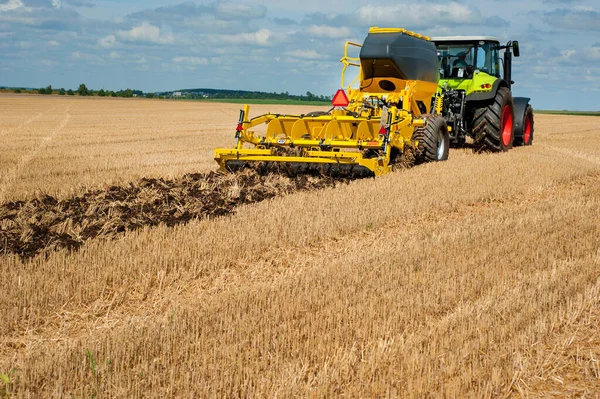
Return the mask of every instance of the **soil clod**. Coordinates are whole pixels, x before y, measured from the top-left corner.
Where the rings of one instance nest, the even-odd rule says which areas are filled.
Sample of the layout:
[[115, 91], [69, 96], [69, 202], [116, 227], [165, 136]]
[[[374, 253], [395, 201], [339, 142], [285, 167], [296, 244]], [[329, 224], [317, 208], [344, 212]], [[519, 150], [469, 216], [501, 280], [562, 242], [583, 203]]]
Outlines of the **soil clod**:
[[0, 204], [0, 254], [17, 254], [23, 259], [32, 257], [40, 253], [65, 248], [76, 250], [88, 240], [98, 237], [109, 237], [147, 226], [165, 225], [174, 226], [199, 218], [227, 215], [240, 205], [258, 202], [292, 192], [318, 189], [346, 182], [351, 179], [327, 176], [263, 174], [249, 169], [227, 174], [218, 172], [188, 174], [176, 179], [146, 178], [124, 186], [112, 186], [104, 190], [92, 191], [63, 201], [47, 195], [26, 201], [17, 201]]

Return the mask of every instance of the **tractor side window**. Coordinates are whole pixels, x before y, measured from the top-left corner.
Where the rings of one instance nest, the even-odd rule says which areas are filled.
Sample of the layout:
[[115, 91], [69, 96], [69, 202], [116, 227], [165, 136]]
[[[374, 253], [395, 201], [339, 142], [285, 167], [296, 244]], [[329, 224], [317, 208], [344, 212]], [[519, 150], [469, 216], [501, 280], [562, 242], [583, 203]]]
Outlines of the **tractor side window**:
[[491, 75], [491, 53], [489, 44], [485, 43], [481, 44], [477, 47], [477, 57], [476, 68]]
[[499, 52], [498, 45], [494, 43], [490, 44], [491, 60], [491, 75], [498, 77], [500, 77], [499, 56]]
[[493, 76], [498, 76], [499, 67], [498, 62], [498, 51], [496, 43], [484, 43], [480, 42], [479, 46], [477, 47], [476, 68], [481, 71], [485, 72]]

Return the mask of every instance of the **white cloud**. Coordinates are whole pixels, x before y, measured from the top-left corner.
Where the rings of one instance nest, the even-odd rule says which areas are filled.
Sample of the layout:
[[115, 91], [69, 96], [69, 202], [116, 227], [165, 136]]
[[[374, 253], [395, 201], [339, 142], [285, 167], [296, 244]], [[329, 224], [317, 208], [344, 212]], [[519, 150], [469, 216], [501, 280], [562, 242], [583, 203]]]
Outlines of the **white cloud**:
[[98, 40], [98, 44], [102, 47], [106, 48], [110, 48], [113, 47], [116, 43], [116, 39], [114, 35], [109, 35], [105, 37]]
[[60, 8], [61, 4], [61, 1], [59, 0], [52, 0], [52, 6], [56, 8]]
[[43, 67], [48, 68], [52, 68], [55, 64], [56, 66], [57, 62], [49, 60], [41, 60], [37, 62], [37, 64]]
[[232, 2], [224, 1], [226, 2], [219, 2], [217, 5], [215, 10], [217, 15], [223, 18], [230, 19], [235, 19], [242, 18], [246, 19], [261, 18], [266, 15], [266, 8], [260, 5], [254, 6]]
[[468, 6], [455, 2], [437, 4], [431, 3], [425, 4], [403, 3], [387, 6], [381, 6], [367, 5], [359, 8], [356, 12], [358, 19], [365, 24], [375, 26], [381, 26], [385, 25], [394, 26], [398, 26], [398, 16], [402, 15], [402, 21], [405, 26], [415, 25], [420, 26], [427, 26], [433, 23], [445, 22], [443, 24], [452, 23], [472, 23], [480, 20], [480, 14], [478, 10]]
[[600, 20], [600, 12], [590, 9], [574, 8], [576, 9], [558, 9], [547, 12], [544, 13], [542, 19], [551, 26], [565, 29], [596, 31], [600, 30], [599, 22]]
[[4, 12], [13, 10], [18, 9], [22, 7], [24, 7], [22, 0], [8, 0], [7, 3], [1, 4], [0, 5], [0, 12]]
[[316, 50], [296, 50], [294, 51], [290, 51], [285, 53], [286, 55], [298, 58], [305, 59], [319, 59], [323, 58], [323, 56], [315, 51]]
[[199, 57], [179, 56], [181, 57], [176, 57], [172, 59], [173, 62], [178, 64], [195, 65], [207, 65], [209, 61], [205, 58]]
[[55, 46], [54, 47], [60, 46], [60, 43], [59, 42], [54, 40], [50, 40], [49, 42], [48, 40], [48, 44], [51, 46]]
[[235, 24], [230, 20], [225, 20], [215, 19], [215, 17], [210, 15], [206, 15], [201, 15], [196, 16], [187, 18], [179, 23], [179, 27], [191, 28], [197, 31], [209, 32], [216, 31], [225, 32], [233, 30], [235, 28]]
[[591, 49], [590, 47], [586, 53], [586, 58], [595, 61], [600, 61], [600, 47], [592, 47]]
[[560, 56], [555, 59], [556, 64], [557, 63], [564, 63], [566, 62], [571, 63], [576, 61], [577, 50], [569, 49], [568, 50], [564, 50], [562, 51]]
[[70, 55], [70, 59], [75, 61], [79, 61], [86, 62], [93, 65], [104, 65], [105, 63], [104, 59], [103, 58], [96, 55], [75, 51]]
[[270, 40], [274, 33], [269, 30], [263, 28], [256, 32], [250, 33], [241, 33], [233, 35], [222, 35], [217, 37], [217, 39], [230, 44], [244, 44], [266, 46], [270, 46]]
[[600, 67], [596, 66], [600, 60], [600, 48], [596, 47], [588, 47], [581, 49], [567, 49], [554, 53], [550, 54], [542, 52], [531, 54], [532, 65], [527, 67], [529, 72], [537, 79], [551, 81], [564, 81], [574, 84], [583, 83], [589, 81], [592, 76], [596, 81], [600, 75]]
[[308, 28], [307, 32], [312, 36], [332, 38], [346, 38], [350, 36], [351, 32], [349, 28], [345, 27], [335, 27], [324, 25], [313, 25]]
[[554, 64], [560, 66], [564, 65], [567, 66], [572, 65], [583, 66], [584, 64], [593, 65], [595, 66], [598, 61], [600, 61], [600, 47], [588, 47], [583, 49], [577, 50], [573, 49], [569, 49], [561, 51], [559, 56], [549, 59], [547, 63]]
[[152, 25], [147, 22], [143, 22], [142, 24], [135, 27], [128, 31], [119, 31], [117, 34], [120, 39], [133, 42], [143, 42], [159, 44], [167, 44], [173, 42], [173, 37], [171, 33], [167, 34], [162, 34], [160, 28]]

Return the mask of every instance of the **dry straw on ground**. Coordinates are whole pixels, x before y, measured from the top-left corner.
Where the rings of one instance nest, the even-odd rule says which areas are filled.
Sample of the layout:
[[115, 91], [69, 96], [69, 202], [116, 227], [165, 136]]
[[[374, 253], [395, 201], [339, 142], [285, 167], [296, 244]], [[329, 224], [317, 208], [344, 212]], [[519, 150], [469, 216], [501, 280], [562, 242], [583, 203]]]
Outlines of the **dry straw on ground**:
[[[195, 397], [333, 396], [368, 397], [518, 397], [579, 396], [594, 397], [600, 389], [600, 148], [596, 117], [538, 116], [534, 145], [504, 154], [478, 154], [454, 149], [448, 162], [419, 166], [379, 178], [287, 195], [238, 207], [235, 214], [177, 225], [146, 227], [108, 239], [90, 239], [76, 252], [60, 250], [23, 260], [17, 255], [0, 255], [0, 301], [4, 309], [0, 324], [0, 371], [10, 382], [0, 381], [0, 391], [18, 396]], [[218, 104], [0, 97], [1, 108], [11, 110], [0, 117], [2, 187], [4, 202], [33, 199], [45, 192], [62, 200], [111, 185], [127, 186], [143, 177], [167, 179], [212, 168], [212, 147], [232, 144], [230, 127], [238, 107]]]

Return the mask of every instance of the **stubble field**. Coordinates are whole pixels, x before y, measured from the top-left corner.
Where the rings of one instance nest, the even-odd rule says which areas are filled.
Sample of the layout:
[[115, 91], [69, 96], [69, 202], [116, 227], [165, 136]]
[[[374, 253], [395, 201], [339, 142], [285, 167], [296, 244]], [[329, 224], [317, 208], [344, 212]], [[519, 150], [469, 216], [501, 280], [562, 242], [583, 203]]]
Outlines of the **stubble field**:
[[[214, 175], [213, 148], [232, 145], [239, 106], [234, 104], [0, 95], [0, 382], [0, 395], [23, 397], [335, 397], [596, 397], [600, 391], [600, 122], [599, 117], [536, 115], [534, 146], [517, 148], [505, 154], [474, 154], [468, 150], [452, 150], [447, 162], [419, 166], [374, 179], [334, 181], [327, 179]], [[315, 108], [266, 105], [250, 107], [252, 112], [305, 113]]]

